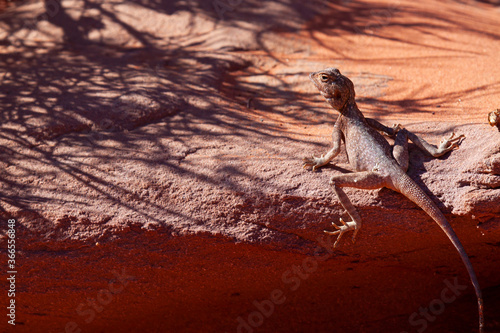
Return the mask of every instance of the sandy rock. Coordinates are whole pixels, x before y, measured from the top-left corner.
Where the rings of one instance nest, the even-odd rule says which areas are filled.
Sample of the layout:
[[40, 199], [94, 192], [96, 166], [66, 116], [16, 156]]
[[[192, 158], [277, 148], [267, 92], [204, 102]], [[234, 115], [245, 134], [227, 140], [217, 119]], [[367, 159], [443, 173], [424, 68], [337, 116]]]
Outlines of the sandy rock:
[[[425, 325], [427, 332], [469, 332], [476, 329], [477, 316], [473, 291], [460, 259], [444, 234], [421, 209], [401, 195], [386, 189], [373, 191], [345, 190], [366, 222], [354, 245], [346, 236], [337, 249], [323, 231], [345, 214], [328, 186], [330, 176], [351, 170], [344, 151], [330, 165], [314, 173], [302, 168], [301, 157], [326, 153], [336, 115], [329, 109], [307, 77], [309, 72], [336, 65], [355, 83], [358, 103], [365, 114], [390, 125], [397, 122], [435, 144], [453, 132], [466, 135], [457, 150], [433, 160], [411, 145], [410, 175], [442, 209], [469, 253], [484, 292], [487, 327], [493, 332], [499, 325], [500, 155], [500, 132], [487, 124], [487, 112], [500, 104], [498, 85], [499, 24], [496, 5], [477, 2], [383, 2], [345, 1], [337, 3], [286, 1], [184, 1], [123, 3], [68, 1], [30, 1], [8, 6], [0, 22], [2, 83], [0, 91], [0, 214], [3, 220], [16, 219], [17, 264], [16, 332], [139, 332], [324, 332], [415, 331]], [[424, 307], [433, 310], [436, 320], [416, 323], [411, 316]], [[462, 285], [451, 302], [438, 301], [452, 283]]]

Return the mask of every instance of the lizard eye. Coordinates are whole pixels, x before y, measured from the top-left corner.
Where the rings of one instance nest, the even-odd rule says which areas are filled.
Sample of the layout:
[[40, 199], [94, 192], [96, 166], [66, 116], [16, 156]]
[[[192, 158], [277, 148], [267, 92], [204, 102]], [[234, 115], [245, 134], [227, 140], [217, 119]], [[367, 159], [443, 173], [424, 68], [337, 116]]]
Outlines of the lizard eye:
[[329, 78], [328, 75], [324, 74], [322, 74], [321, 73], [320, 78], [322, 82], [327, 82]]

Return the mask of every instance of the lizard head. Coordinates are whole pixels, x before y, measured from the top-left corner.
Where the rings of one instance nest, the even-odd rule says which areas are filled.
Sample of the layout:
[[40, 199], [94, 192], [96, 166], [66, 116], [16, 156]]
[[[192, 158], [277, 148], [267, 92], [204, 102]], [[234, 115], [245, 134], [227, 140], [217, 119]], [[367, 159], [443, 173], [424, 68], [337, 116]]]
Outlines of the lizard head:
[[354, 86], [351, 80], [341, 74], [339, 70], [335, 68], [328, 68], [320, 71], [311, 73], [309, 76], [312, 81], [321, 94], [334, 109], [340, 112], [342, 112], [347, 104], [351, 99], [354, 103], [355, 94], [354, 90]]

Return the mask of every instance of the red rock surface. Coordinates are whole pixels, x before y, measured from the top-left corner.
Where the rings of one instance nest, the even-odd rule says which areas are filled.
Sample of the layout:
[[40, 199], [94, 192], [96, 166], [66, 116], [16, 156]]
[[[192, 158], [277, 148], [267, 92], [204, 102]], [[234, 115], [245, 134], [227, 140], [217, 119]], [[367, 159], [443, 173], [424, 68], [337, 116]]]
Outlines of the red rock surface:
[[[461, 260], [445, 236], [424, 212], [400, 195], [387, 190], [374, 191], [346, 190], [366, 222], [354, 245], [346, 238], [334, 252], [322, 231], [344, 214], [328, 185], [329, 176], [349, 169], [345, 153], [336, 158], [335, 164], [314, 174], [301, 168], [301, 157], [326, 152], [335, 116], [306, 77], [309, 72], [335, 65], [355, 82], [358, 103], [365, 114], [390, 125], [396, 121], [434, 143], [454, 131], [467, 136], [458, 150], [434, 161], [412, 148], [410, 175], [438, 202], [469, 253], [484, 293], [487, 332], [500, 331], [500, 132], [487, 124], [487, 114], [500, 106], [500, 34], [499, 7], [495, 2], [457, 1], [291, 1], [139, 1], [131, 3], [86, 1], [19, 1], [1, 13], [0, 213], [2, 217], [2, 257], [6, 263], [7, 219], [17, 219], [16, 327], [8, 325], [4, 315], [0, 328], [9, 332], [418, 332], [477, 332], [476, 299]], [[448, 284], [459, 284], [454, 299]], [[426, 318], [420, 313], [426, 309], [437, 314]]]

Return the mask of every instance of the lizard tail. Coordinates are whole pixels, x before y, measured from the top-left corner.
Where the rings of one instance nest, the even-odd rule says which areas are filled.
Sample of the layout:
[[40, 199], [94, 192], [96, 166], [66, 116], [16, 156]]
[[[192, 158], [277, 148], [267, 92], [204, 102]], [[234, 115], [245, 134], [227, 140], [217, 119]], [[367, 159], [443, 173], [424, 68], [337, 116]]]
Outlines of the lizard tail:
[[402, 172], [400, 176], [395, 183], [397, 190], [419, 206], [439, 225], [451, 241], [457, 250], [468, 272], [477, 297], [479, 317], [479, 332], [482, 333], [484, 325], [483, 304], [482, 293], [474, 270], [468, 256], [456, 234], [440, 210], [435, 204], [425, 193], [407, 174]]

